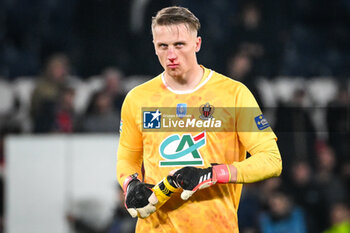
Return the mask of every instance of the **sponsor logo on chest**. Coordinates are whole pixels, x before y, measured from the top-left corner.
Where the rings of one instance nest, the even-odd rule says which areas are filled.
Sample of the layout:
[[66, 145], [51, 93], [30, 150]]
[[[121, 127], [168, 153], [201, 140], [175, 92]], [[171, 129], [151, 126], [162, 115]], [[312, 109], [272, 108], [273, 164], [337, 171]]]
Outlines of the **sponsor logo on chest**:
[[179, 134], [175, 134], [171, 135], [163, 140], [160, 145], [159, 150], [160, 155], [164, 160], [159, 161], [159, 166], [163, 167], [166, 166], [184, 166], [188, 165], [195, 166], [199, 166], [203, 165], [203, 159], [200, 153], [199, 149], [205, 145], [206, 145], [206, 132], [202, 132], [194, 136], [190, 134], [183, 134], [181, 137]]

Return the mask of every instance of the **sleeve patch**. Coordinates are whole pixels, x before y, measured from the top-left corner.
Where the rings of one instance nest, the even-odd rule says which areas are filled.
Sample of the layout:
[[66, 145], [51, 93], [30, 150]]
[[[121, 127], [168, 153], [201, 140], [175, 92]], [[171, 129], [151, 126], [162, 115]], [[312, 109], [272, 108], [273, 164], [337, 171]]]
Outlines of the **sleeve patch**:
[[255, 122], [259, 130], [262, 130], [269, 127], [270, 126], [268, 122], [263, 115], [262, 113], [261, 115], [260, 115], [256, 117], [255, 118]]

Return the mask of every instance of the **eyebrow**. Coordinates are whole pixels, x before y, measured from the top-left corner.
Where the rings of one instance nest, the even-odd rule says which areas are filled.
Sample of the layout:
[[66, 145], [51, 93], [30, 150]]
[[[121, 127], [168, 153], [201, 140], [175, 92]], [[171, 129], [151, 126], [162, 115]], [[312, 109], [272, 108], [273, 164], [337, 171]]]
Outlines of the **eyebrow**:
[[[182, 43], [182, 44], [186, 44], [186, 41], [180, 40], [181, 41], [176, 41], [170, 44], [174, 44], [174, 45]], [[160, 45], [169, 45], [169, 43], [161, 42], [157, 42], [158, 47]]]

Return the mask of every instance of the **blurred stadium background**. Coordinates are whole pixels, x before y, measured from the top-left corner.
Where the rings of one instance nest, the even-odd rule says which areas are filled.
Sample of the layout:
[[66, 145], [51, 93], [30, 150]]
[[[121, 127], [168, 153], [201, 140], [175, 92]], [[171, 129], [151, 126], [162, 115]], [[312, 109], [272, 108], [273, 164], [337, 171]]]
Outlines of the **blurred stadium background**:
[[201, 64], [243, 82], [252, 90], [278, 137], [284, 164], [283, 176], [244, 187], [239, 212], [240, 229], [242, 233], [274, 232], [317, 233], [350, 232], [349, 190], [350, 184], [350, 0], [240, 1], [234, 0], [207, 1], [129, 0], [0, 0], [0, 142], [1, 180], [0, 232], [15, 233], [54, 233], [131, 232], [135, 222], [128, 217], [123, 210], [120, 193], [115, 177], [115, 168], [120, 108], [126, 93], [132, 88], [162, 72], [154, 52], [150, 30], [151, 17], [162, 7], [176, 5], [188, 7], [201, 21], [202, 49], [197, 56]]

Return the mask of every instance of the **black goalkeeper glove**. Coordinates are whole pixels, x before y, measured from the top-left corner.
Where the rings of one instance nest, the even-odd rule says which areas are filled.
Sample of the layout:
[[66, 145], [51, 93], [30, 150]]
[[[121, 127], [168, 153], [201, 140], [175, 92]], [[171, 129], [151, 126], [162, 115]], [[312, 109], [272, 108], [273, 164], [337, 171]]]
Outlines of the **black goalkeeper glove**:
[[148, 217], [152, 213], [156, 211], [156, 205], [158, 201], [154, 196], [152, 196], [153, 192], [151, 189], [154, 185], [147, 184], [140, 181], [137, 177], [137, 173], [136, 173], [126, 178], [124, 182], [123, 187], [125, 198], [125, 206], [129, 213], [133, 218], [139, 216], [142, 218]]
[[132, 217], [137, 217], [145, 218], [154, 212], [167, 201], [170, 197], [172, 193], [178, 190], [173, 181], [171, 176], [166, 177], [156, 185], [153, 185], [141, 182], [137, 177], [137, 173], [136, 173], [126, 178], [124, 182], [123, 187], [125, 198], [125, 206], [128, 211]]
[[231, 175], [230, 170], [228, 165], [214, 165], [207, 168], [185, 167], [178, 170], [172, 171], [173, 178], [177, 187], [183, 188], [183, 192], [181, 194], [181, 199], [186, 200], [194, 194], [197, 190], [209, 187], [217, 183], [227, 183], [231, 180]]

